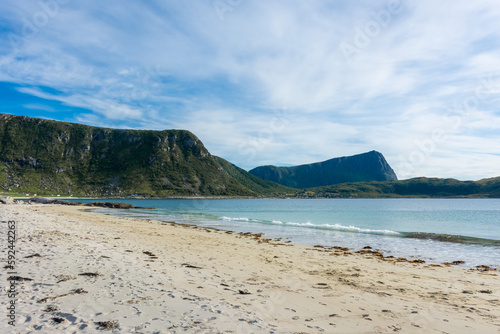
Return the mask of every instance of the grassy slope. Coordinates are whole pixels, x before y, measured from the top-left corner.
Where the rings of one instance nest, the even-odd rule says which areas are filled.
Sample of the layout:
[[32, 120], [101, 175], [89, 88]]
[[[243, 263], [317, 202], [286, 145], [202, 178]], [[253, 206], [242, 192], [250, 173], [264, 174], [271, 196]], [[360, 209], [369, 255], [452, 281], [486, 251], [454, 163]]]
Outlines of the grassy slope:
[[267, 196], [287, 194], [294, 194], [297, 190], [292, 188], [286, 187], [271, 181], [265, 180], [253, 175], [229, 162], [219, 157], [214, 157], [220, 164], [228, 174], [240, 182], [244, 186], [257, 194], [267, 195]]
[[54, 121], [0, 114], [0, 192], [25, 193], [48, 195], [54, 194], [82, 196], [125, 196], [133, 194], [152, 196], [204, 195], [209, 196], [254, 196], [274, 190], [270, 184], [266, 184], [252, 178], [244, 173], [235, 173], [229, 168], [221, 168], [221, 160], [212, 156], [206, 149], [198, 138], [188, 131], [178, 130], [153, 131], [108, 129]]
[[435, 198], [450, 197], [469, 197], [500, 198], [500, 177], [485, 179], [478, 181], [460, 181], [453, 179], [428, 178], [422, 177], [405, 180], [395, 181], [346, 183], [324, 187], [310, 188], [297, 194], [298, 197], [338, 197], [347, 198], [351, 197], [374, 198], [409, 197], [431, 197]]

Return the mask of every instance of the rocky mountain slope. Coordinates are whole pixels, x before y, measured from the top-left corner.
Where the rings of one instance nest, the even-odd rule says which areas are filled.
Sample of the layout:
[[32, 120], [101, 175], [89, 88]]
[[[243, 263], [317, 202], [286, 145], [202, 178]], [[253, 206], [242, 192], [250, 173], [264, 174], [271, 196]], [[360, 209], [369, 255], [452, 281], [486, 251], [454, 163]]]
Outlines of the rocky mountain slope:
[[197, 195], [214, 196], [247, 196], [266, 195], [288, 191], [285, 187], [255, 177], [220, 158], [212, 156], [197, 137], [188, 131], [177, 130], [154, 131], [109, 129], [34, 118], [0, 114], [0, 191], [23, 193], [99, 196], [126, 196], [130, 195], [157, 196]]
[[398, 180], [396, 175], [381, 153], [374, 151], [352, 156], [336, 158], [321, 162], [290, 167], [262, 166], [253, 169], [248, 172], [263, 179], [275, 182], [288, 187], [299, 188], [317, 187], [349, 182], [376, 181], [387, 181]]

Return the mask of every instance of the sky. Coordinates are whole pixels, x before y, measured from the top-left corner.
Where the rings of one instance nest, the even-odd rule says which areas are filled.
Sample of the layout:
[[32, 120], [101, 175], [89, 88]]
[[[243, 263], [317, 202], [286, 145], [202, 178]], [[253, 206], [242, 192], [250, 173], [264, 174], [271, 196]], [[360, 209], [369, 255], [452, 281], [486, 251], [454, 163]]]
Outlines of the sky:
[[1, 0], [0, 8], [0, 113], [5, 113], [116, 128], [149, 129], [187, 129], [200, 138], [210, 152], [248, 170], [261, 165], [289, 166], [314, 162], [376, 150], [383, 154], [400, 179], [422, 176], [476, 180], [500, 175], [500, 3], [496, 0], [444, 0], [440, 1], [378, 0], [339, 1], [315, 0], [200, 0], [196, 1], [164, 0], [137, 1], [127, 0]]

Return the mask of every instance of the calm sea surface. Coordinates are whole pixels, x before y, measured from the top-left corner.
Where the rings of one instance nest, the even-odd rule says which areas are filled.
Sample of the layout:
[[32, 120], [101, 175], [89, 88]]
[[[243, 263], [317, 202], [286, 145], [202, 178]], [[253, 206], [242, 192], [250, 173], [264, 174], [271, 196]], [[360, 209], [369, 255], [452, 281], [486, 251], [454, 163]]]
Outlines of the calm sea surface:
[[156, 200], [117, 200], [139, 206], [152, 207], [156, 210], [128, 210], [100, 209], [96, 211], [120, 216], [178, 222], [240, 232], [264, 233], [267, 237], [289, 239], [296, 243], [312, 245], [343, 246], [358, 250], [368, 245], [383, 251], [386, 255], [390, 255], [421, 259], [434, 263], [458, 260], [464, 260], [466, 268], [481, 265], [500, 266], [500, 199], [161, 199]]

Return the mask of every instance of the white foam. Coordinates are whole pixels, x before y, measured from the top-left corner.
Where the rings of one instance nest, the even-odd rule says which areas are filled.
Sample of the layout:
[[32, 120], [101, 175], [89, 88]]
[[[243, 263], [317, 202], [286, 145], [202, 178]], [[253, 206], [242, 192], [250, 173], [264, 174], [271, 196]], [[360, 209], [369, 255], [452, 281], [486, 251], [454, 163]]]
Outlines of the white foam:
[[272, 221], [272, 224], [291, 226], [319, 229], [339, 231], [357, 233], [373, 234], [384, 235], [388, 235], [399, 236], [402, 235], [398, 232], [390, 230], [376, 230], [360, 228], [355, 226], [345, 226], [338, 224], [314, 224], [310, 222], [303, 223], [291, 222], [283, 222], [275, 220], [276, 221]]
[[248, 222], [264, 224], [270, 224], [279, 225], [300, 227], [316, 229], [320, 229], [338, 231], [356, 233], [358, 233], [384, 235], [401, 236], [401, 233], [395, 231], [389, 230], [376, 230], [361, 228], [354, 226], [345, 226], [338, 224], [314, 224], [310, 222], [303, 223], [293, 222], [284, 222], [277, 220], [270, 221], [257, 220], [246, 218], [234, 218], [223, 216], [217, 219], [225, 221]]
[[234, 218], [223, 216], [221, 217], [219, 217], [218, 220], [229, 221], [241, 221], [248, 222], [249, 220], [249, 219], [244, 217], [238, 218]]

